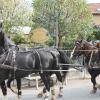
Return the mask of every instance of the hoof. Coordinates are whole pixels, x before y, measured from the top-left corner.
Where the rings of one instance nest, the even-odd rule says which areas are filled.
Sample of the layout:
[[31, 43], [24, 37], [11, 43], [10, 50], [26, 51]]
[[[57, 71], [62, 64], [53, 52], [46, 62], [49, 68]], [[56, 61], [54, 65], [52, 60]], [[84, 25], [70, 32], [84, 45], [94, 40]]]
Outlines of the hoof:
[[21, 100], [22, 96], [20, 94], [18, 97], [18, 100]]
[[61, 97], [59, 98], [63, 97], [63, 94], [58, 94], [58, 97]]
[[43, 94], [41, 93], [40, 92], [37, 96], [38, 98], [42, 98]]
[[16, 97], [16, 99], [14, 100], [21, 100], [22, 98], [21, 94], [20, 96]]
[[100, 89], [100, 84], [96, 84], [95, 87], [99, 89]]
[[52, 96], [51, 100], [56, 100], [56, 97], [54, 96]]
[[3, 100], [8, 100], [7, 96], [5, 96], [4, 95]]
[[44, 100], [49, 100], [48, 96], [47, 96], [42, 99]]
[[92, 89], [94, 90], [90, 91], [90, 94], [95, 94], [97, 90], [98, 89]]

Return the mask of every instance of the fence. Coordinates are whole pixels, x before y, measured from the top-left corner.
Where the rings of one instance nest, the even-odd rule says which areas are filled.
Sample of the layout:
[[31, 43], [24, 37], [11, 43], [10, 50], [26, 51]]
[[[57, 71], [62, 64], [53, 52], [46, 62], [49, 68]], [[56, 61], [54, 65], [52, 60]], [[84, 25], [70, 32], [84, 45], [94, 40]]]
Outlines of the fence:
[[[83, 63], [84, 63], [84, 57], [83, 56], [78, 57], [78, 59], [73, 60], [73, 64], [69, 64], [69, 65], [71, 68], [69, 69], [69, 73], [67, 77], [67, 79], [85, 79], [85, 78], [90, 78], [89, 74], [88, 73], [86, 69], [85, 66], [83, 66]], [[72, 50], [60, 50], [66, 52], [67, 56], [70, 57]], [[85, 50], [85, 51], [89, 51], [89, 50]], [[80, 50], [80, 51], [83, 51], [83, 50]], [[74, 66], [72, 67], [72, 66]], [[73, 68], [73, 67], [75, 67]], [[75, 68], [76, 67], [76, 68]], [[79, 69], [79, 70], [78, 69]]]

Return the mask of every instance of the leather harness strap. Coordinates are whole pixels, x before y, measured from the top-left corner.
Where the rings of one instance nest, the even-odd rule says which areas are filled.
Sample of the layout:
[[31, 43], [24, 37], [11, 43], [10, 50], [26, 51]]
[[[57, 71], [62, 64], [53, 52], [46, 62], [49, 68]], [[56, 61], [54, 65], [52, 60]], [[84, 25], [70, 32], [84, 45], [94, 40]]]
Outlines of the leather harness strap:
[[39, 52], [35, 49], [34, 51], [35, 51], [39, 59], [40, 65], [40, 69], [41, 67], [40, 72], [43, 73], [43, 69], [41, 59]]

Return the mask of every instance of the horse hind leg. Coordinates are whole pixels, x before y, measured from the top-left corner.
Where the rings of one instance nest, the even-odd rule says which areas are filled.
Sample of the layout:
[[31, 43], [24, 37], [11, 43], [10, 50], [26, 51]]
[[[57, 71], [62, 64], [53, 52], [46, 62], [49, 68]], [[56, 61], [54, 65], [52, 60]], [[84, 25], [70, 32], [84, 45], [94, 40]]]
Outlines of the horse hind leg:
[[38, 94], [38, 98], [42, 98], [43, 96], [44, 90], [47, 88], [44, 87], [42, 91]]
[[43, 98], [44, 100], [48, 100], [49, 98], [50, 86], [50, 81], [48, 77], [50, 77], [46, 74], [42, 73], [40, 73], [41, 78], [45, 86], [45, 87], [43, 91]]
[[[51, 89], [51, 93], [52, 95], [51, 100], [56, 100], [55, 93], [56, 95], [54, 86], [52, 82], [52, 80], [50, 83], [51, 87], [50, 85]], [[42, 91], [42, 92], [39, 93], [38, 96], [40, 98], [44, 97], [49, 96], [48, 92], [45, 87], [44, 87]], [[46, 100], [46, 98], [44, 99]], [[55, 83], [55, 82], [54, 81], [54, 83]], [[47, 98], [47, 100], [48, 100], [48, 99]]]
[[96, 80], [96, 76], [91, 76], [91, 81], [93, 84], [93, 90], [91, 92], [92, 94], [96, 93], [97, 89], [96, 84], [97, 86]]
[[51, 100], [56, 100], [56, 96], [55, 85], [57, 83], [57, 79], [55, 82], [55, 79], [51, 78], [50, 77], [50, 81], [51, 93], [52, 97], [51, 95]]
[[64, 85], [63, 81], [62, 84], [60, 81], [59, 86], [59, 92], [58, 96], [61, 97], [63, 97], [63, 83]]
[[59, 82], [59, 90], [58, 97], [62, 97], [63, 95], [63, 89], [64, 81], [63, 77], [62, 77], [60, 72], [56, 72], [56, 75]]

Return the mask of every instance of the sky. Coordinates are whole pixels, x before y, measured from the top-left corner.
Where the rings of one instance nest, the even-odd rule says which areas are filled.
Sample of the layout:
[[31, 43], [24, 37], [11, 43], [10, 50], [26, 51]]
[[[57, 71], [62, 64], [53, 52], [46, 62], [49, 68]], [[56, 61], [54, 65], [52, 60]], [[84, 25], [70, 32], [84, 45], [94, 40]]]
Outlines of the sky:
[[[89, 3], [100, 3], [100, 0], [85, 0]], [[33, 1], [31, 0], [25, 0], [27, 1], [30, 3]], [[31, 2], [29, 2], [29, 1], [30, 1]]]
[[100, 0], [85, 0], [89, 3], [100, 3]]

